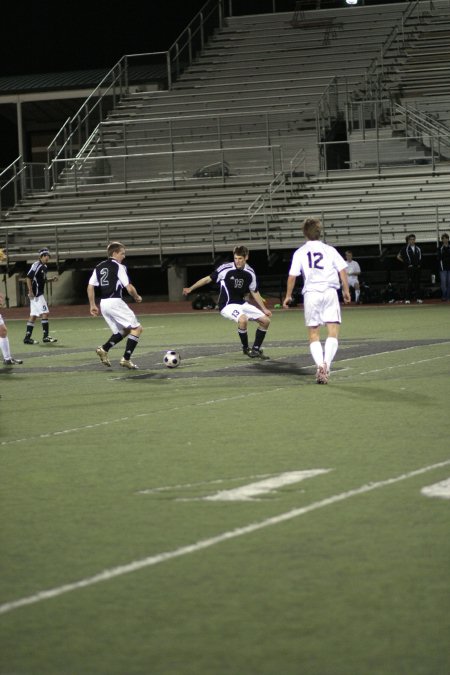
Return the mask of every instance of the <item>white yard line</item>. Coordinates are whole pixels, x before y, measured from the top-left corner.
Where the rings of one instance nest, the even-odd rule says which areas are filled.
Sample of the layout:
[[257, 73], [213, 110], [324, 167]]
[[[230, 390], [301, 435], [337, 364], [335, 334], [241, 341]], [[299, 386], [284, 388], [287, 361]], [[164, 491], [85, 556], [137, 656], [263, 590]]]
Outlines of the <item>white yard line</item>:
[[[209, 405], [257, 396], [284, 390], [297, 385], [289, 385], [260, 391], [251, 392], [234, 396], [208, 400], [176, 407], [164, 408], [156, 410], [124, 417], [107, 420], [88, 425], [71, 428], [28, 437], [24, 437], [7, 441], [0, 441], [0, 447], [4, 447], [10, 445], [29, 442], [41, 438], [50, 438], [90, 430], [107, 426], [114, 423], [130, 422], [139, 418], [147, 417], [165, 412], [171, 412], [178, 411], [200, 406]], [[382, 372], [394, 368], [409, 367], [418, 363], [426, 363], [434, 360], [448, 358], [449, 354], [407, 363], [398, 364], [379, 369], [346, 375], [346, 379], [350, 379], [354, 376], [358, 376]], [[381, 354], [370, 354], [341, 360], [336, 363], [341, 363], [351, 361], [355, 359], [367, 358]], [[390, 354], [399, 351], [404, 351], [423, 346], [434, 346], [432, 345], [419, 345], [416, 347], [409, 347], [404, 350], [395, 350], [381, 353], [384, 354]], [[353, 369], [351, 367], [339, 370], [333, 372], [333, 379], [339, 376], [339, 373], [346, 372]], [[110, 376], [109, 380], [122, 379], [123, 375], [116, 378]], [[309, 369], [314, 366], [303, 366], [302, 370]]]
[[103, 571], [93, 576], [74, 582], [50, 589], [40, 591], [35, 594], [5, 603], [0, 606], [0, 614], [4, 614], [28, 605], [35, 604], [64, 594], [73, 591], [82, 589], [104, 581], [109, 581], [115, 578], [180, 557], [213, 547], [217, 545], [293, 519], [319, 509], [377, 489], [392, 485], [416, 476], [450, 465], [450, 459], [394, 477], [372, 483], [366, 484], [352, 490], [337, 494], [306, 506], [294, 509], [262, 521], [224, 532], [214, 537], [206, 539], [169, 551], [150, 556], [133, 562]]

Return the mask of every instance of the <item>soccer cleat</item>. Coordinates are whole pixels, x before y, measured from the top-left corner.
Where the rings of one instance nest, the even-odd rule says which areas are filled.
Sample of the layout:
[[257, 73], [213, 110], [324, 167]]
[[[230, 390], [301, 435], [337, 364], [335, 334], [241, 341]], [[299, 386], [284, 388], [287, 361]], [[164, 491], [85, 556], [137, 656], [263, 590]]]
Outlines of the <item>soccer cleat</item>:
[[130, 360], [128, 360], [123, 357], [120, 361], [120, 364], [121, 366], [132, 370], [137, 369], [139, 367]]
[[57, 341], [57, 339], [49, 336], [47, 336], [43, 338], [43, 342], [46, 343], [56, 343]]
[[21, 364], [23, 363], [23, 360], [17, 359], [11, 357], [10, 359], [5, 359], [3, 363], [4, 363], [5, 366], [11, 366]]
[[96, 353], [99, 357], [101, 361], [105, 366], [110, 367], [111, 367], [111, 364], [109, 359], [108, 354], [100, 345], [96, 350]]
[[27, 337], [23, 339], [24, 344], [30, 344], [34, 345], [39, 344], [38, 341], [35, 340], [29, 337]]
[[319, 384], [328, 384], [329, 374], [329, 372], [325, 363], [323, 364], [317, 368], [316, 377], [316, 383]]
[[258, 358], [262, 360], [269, 360], [270, 357], [266, 356], [263, 352], [263, 350], [259, 349], [252, 348], [247, 355], [251, 358]]
[[250, 356], [251, 350], [251, 348], [249, 347], [245, 348], [243, 348], [243, 354], [247, 356]]

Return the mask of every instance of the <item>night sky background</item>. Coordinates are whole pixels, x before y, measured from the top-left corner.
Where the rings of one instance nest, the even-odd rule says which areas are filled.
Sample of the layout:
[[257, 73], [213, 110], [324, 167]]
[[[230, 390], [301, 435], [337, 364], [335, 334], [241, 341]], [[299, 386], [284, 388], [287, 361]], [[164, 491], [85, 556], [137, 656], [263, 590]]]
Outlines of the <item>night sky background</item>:
[[107, 2], [103, 0], [78, 0], [72, 3], [52, 0], [28, 3], [9, 0], [1, 8], [2, 33], [0, 44], [0, 76], [111, 67], [125, 54], [166, 50], [204, 4], [205, 0], [170, 1], [150, 0], [133, 0], [126, 2]]

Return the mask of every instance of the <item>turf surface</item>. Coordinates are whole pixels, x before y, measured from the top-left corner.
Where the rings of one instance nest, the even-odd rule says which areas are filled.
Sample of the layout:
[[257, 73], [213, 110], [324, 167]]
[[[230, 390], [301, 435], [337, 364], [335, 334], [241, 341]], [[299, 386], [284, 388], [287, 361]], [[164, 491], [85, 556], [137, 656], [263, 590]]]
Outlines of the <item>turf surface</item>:
[[[276, 311], [264, 348], [271, 361], [255, 362], [242, 355], [234, 326], [211, 311], [190, 315], [142, 316], [144, 332], [134, 357], [141, 369], [132, 373], [119, 367], [120, 347], [111, 353], [112, 369], [104, 368], [94, 349], [109, 336], [102, 319], [52, 319], [51, 328], [58, 344], [23, 346], [24, 322], [6, 320], [15, 357], [24, 358], [24, 365], [0, 370], [1, 513], [0, 675], [449, 675], [450, 499], [425, 497], [421, 489], [449, 479], [450, 313], [447, 305], [428, 305], [419, 307], [345, 308], [339, 349], [329, 386], [316, 386], [300, 310]], [[235, 490], [308, 469], [322, 472], [258, 494], [252, 499], [232, 499]], [[164, 350], [173, 348], [181, 352], [182, 366], [172, 371], [162, 365]], [[214, 499], [222, 491], [228, 498]]]

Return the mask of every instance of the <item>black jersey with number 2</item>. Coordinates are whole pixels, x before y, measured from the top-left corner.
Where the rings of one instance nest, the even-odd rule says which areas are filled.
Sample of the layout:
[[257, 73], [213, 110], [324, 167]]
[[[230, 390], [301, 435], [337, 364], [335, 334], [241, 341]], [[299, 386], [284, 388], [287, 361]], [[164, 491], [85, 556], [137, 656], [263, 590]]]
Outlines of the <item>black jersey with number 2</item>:
[[103, 261], [96, 266], [93, 272], [89, 283], [99, 287], [101, 299], [116, 298], [121, 298], [123, 288], [129, 284], [129, 280], [125, 266], [110, 258]]

